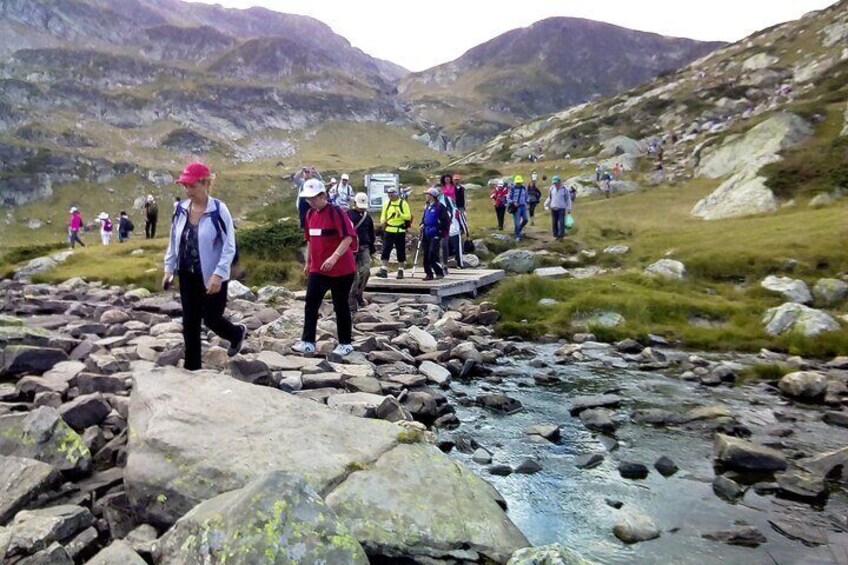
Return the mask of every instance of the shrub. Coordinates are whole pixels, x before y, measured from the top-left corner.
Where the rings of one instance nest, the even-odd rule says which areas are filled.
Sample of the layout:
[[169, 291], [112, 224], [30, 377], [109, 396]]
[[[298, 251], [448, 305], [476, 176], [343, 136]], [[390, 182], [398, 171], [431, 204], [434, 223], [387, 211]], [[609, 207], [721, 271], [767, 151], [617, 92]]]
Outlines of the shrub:
[[766, 177], [765, 183], [779, 198], [790, 198], [805, 194], [809, 195], [822, 192], [828, 192], [838, 187], [848, 187], [848, 136], [843, 136], [832, 140], [811, 142], [782, 152], [783, 160], [778, 162], [769, 164], [762, 168], [760, 173]]
[[247, 255], [261, 258], [278, 260], [287, 255], [286, 251], [290, 251], [289, 256], [303, 246], [303, 234], [297, 224], [293, 222], [278, 222], [239, 232], [238, 237], [239, 252], [241, 256]]

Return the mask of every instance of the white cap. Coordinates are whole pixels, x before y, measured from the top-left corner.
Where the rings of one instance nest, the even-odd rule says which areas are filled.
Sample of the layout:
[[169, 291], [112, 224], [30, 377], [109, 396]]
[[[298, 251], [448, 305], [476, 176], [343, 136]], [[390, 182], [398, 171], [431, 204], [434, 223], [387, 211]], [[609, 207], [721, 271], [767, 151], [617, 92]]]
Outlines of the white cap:
[[304, 198], [308, 198], [313, 197], [321, 193], [325, 193], [326, 189], [325, 185], [318, 179], [310, 179], [304, 183], [300, 196]]
[[439, 189], [436, 187], [430, 187], [423, 193], [433, 196], [434, 198], [438, 198], [441, 194]]
[[330, 179], [330, 184], [337, 184], [338, 180], [334, 177]]
[[101, 212], [98, 216], [97, 218], [100, 220], [108, 219], [108, 214], [104, 212]]
[[71, 207], [70, 209], [70, 213], [73, 213], [78, 211], [78, 208], [76, 207]]
[[[356, 207], [360, 209], [367, 209], [369, 204], [368, 197], [366, 193], [361, 192], [356, 194], [354, 198]], [[344, 179], [344, 175], [342, 178]]]
[[345, 173], [341, 175], [341, 180], [349, 180], [349, 175], [346, 173]]
[[505, 184], [503, 180], [501, 179], [500, 178], [497, 182], [497, 186], [500, 187], [504, 186]]
[[393, 193], [398, 193], [398, 188], [394, 186], [390, 186], [385, 189], [385, 192], [390, 194]]
[[148, 194], [147, 197], [147, 201], [150, 202], [154, 201], [154, 198], [152, 194]]

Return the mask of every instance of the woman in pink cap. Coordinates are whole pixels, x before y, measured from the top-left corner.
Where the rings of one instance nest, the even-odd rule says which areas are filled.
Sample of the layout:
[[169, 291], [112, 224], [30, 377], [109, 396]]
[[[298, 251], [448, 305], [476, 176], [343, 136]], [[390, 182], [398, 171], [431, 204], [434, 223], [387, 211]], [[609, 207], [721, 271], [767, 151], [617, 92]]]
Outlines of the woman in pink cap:
[[179, 276], [180, 282], [179, 288], [183, 314], [183, 333], [185, 345], [185, 370], [201, 369], [201, 320], [216, 334], [231, 343], [227, 353], [231, 358], [240, 352], [247, 333], [246, 326], [233, 324], [223, 316], [227, 300], [227, 289], [231, 267], [236, 251], [233, 221], [227, 206], [219, 200], [209, 196], [212, 177], [210, 169], [202, 163], [194, 162], [186, 166], [176, 183], [182, 185], [187, 198], [176, 207], [170, 230], [169, 243], [164, 260], [165, 274], [161, 285], [167, 291], [176, 272]]

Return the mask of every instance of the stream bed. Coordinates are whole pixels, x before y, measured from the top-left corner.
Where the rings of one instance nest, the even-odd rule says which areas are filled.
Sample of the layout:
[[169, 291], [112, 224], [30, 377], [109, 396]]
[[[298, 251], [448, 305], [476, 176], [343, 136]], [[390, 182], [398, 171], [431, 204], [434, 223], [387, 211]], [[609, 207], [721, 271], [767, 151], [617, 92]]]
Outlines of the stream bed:
[[[514, 468], [530, 456], [543, 466], [539, 473], [496, 476], [456, 448], [450, 453], [499, 489], [508, 504], [508, 515], [534, 545], [560, 543], [599, 563], [692, 564], [730, 563], [749, 564], [815, 564], [848, 563], [848, 492], [845, 480], [830, 483], [829, 497], [813, 503], [782, 498], [775, 494], [758, 495], [752, 487], [733, 504], [714, 495], [712, 482], [715, 477], [713, 437], [718, 421], [708, 420], [659, 428], [632, 422], [632, 411], [655, 407], [679, 413], [701, 406], [725, 405], [737, 422], [753, 431], [752, 441], [778, 445], [799, 458], [848, 446], [848, 429], [831, 426], [821, 421], [823, 407], [793, 405], [765, 383], [739, 386], [706, 387], [680, 378], [673, 372], [646, 372], [624, 366], [620, 357], [563, 365], [556, 364], [555, 345], [535, 345], [536, 357], [503, 361], [491, 378], [455, 383], [448, 394], [462, 423], [453, 436], [471, 437], [492, 454], [492, 464], [505, 464]], [[612, 390], [625, 399], [616, 411], [617, 431], [607, 436], [589, 430], [569, 410], [573, 396], [601, 394]], [[621, 512], [635, 510], [652, 518], [662, 532], [659, 538], [631, 545], [620, 542], [611, 531]], [[735, 546], [703, 538], [701, 534], [737, 528], [742, 524], [756, 527], [768, 541], [754, 548]], [[511, 415], [500, 415], [462, 401], [489, 392], [503, 393], [522, 402], [524, 409]], [[645, 480], [622, 479], [616, 467], [621, 460], [642, 462], [651, 469]], [[562, 438], [555, 443], [525, 434], [525, 429], [536, 424], [559, 424]], [[581, 470], [574, 466], [575, 457], [589, 453], [603, 453], [604, 461], [593, 469]], [[665, 479], [652, 464], [662, 455], [670, 457], [681, 470]], [[791, 539], [771, 526], [769, 520], [790, 524], [805, 531], [801, 539]], [[539, 373], [554, 375], [559, 383], [538, 385], [533, 377]], [[620, 511], [607, 504], [607, 498], [624, 503]], [[812, 546], [818, 537], [826, 543]]]

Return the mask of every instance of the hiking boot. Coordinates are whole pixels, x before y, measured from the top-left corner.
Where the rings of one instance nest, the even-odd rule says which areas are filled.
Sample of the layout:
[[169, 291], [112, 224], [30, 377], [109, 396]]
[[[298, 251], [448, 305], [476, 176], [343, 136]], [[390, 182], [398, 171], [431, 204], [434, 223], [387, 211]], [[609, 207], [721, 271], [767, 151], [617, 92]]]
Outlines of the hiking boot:
[[386, 269], [385, 268], [381, 268], [376, 274], [375, 276], [381, 278], [386, 278], [388, 277], [388, 273]]
[[432, 275], [427, 275], [422, 279], [425, 281], [430, 281], [434, 280], [434, 276]]
[[440, 280], [445, 278], [445, 274], [440, 274], [442, 275], [437, 275], [436, 274], [435, 279]]
[[343, 357], [349, 354], [355, 350], [352, 344], [339, 344], [332, 350], [332, 354], [334, 354]]
[[228, 349], [227, 353], [229, 357], [233, 357], [237, 355], [241, 350], [243, 346], [248, 330], [245, 325], [240, 325], [241, 333], [241, 337], [236, 341], [231, 343]]
[[397, 280], [401, 280], [404, 279], [404, 273], [403, 269], [399, 269], [399, 270], [397, 273]]
[[310, 342], [306, 342], [301, 340], [291, 347], [291, 350], [298, 353], [315, 353], [315, 344]]

